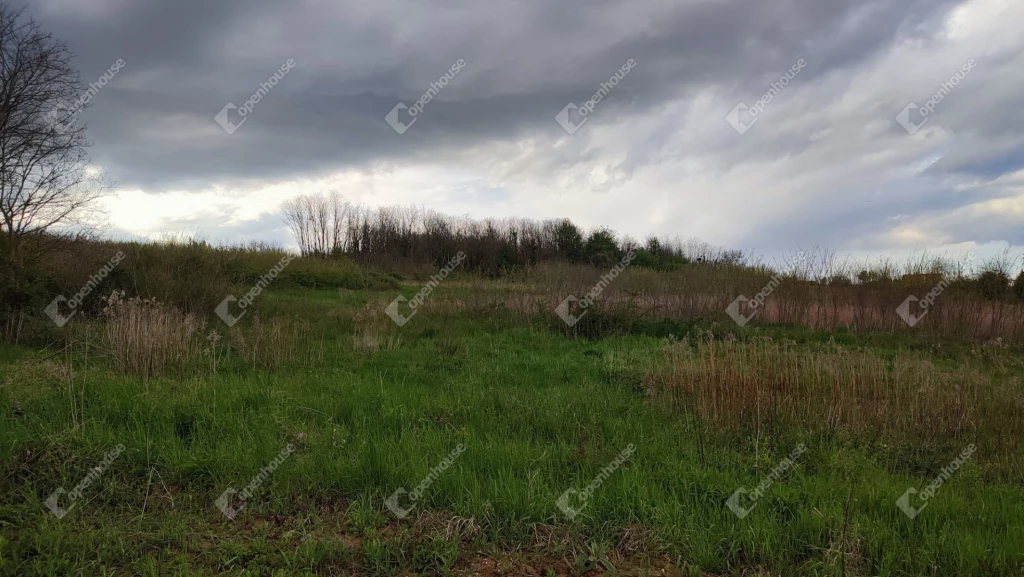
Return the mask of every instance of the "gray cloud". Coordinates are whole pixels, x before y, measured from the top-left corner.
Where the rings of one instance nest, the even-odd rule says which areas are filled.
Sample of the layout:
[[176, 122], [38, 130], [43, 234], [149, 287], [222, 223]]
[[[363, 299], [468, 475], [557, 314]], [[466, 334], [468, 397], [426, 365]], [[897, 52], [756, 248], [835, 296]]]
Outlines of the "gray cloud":
[[[979, 58], [979, 69], [944, 101], [931, 125], [951, 136], [938, 145], [904, 134], [892, 118], [909, 100], [924, 100], [959, 64], [901, 71], [890, 60], [913, 47], [943, 51], [955, 43], [946, 36], [949, 15], [965, 3], [951, 0], [784, 0], [780, 2], [541, 1], [455, 2], [448, 0], [315, 3], [241, 0], [124, 3], [113, 0], [39, 0], [30, 11], [78, 54], [84, 81], [97, 77], [119, 57], [129, 64], [85, 112], [95, 160], [125, 187], [152, 191], [252, 186], [297, 178], [318, 178], [343, 170], [370, 170], [378, 163], [455, 163], [470, 160], [493, 176], [536, 183], [600, 169], [611, 175], [585, 189], [617, 195], [644, 174], [682, 174], [668, 166], [689, 163], [729, 181], [752, 163], [773, 164], [772, 177], [791, 180], [766, 183], [776, 195], [786, 195], [793, 209], [721, 235], [720, 240], [748, 244], [788, 246], [792, 235], [840, 245], [875, 245], [893, 224], [1015, 193], [1003, 187], [982, 187], [974, 197], [955, 192], [967, 178], [982, 184], [1019, 170], [1024, 159], [1024, 112], [1019, 107], [1020, 81], [998, 76], [1021, 65], [1021, 47], [1016, 43]], [[630, 57], [638, 65], [600, 105], [585, 133], [568, 138], [553, 117], [568, 102], [583, 102]], [[746, 135], [735, 134], [721, 119], [736, 102], [754, 102], [800, 57], [809, 64]], [[399, 100], [411, 104], [460, 57], [468, 66], [429, 104], [410, 130], [400, 137], [383, 119]], [[297, 65], [258, 105], [235, 135], [224, 134], [212, 118], [229, 100], [240, 105], [290, 57]], [[512, 162], [500, 153], [525, 140], [535, 144]], [[927, 161], [919, 174], [897, 173], [906, 165]], [[847, 104], [861, 89], [868, 93], [854, 110]], [[618, 133], [598, 142], [613, 126]]]
[[[313, 4], [304, 2], [201, 1], [132, 3], [85, 1], [95, 5], [99, 14], [88, 20], [64, 2], [49, 0], [37, 16], [79, 54], [85, 81], [97, 75], [119, 57], [129, 65], [87, 112], [98, 162], [117, 172], [123, 186], [174, 187], [221, 179], [280, 177], [413, 154], [427, 142], [439, 150], [469, 146], [477, 139], [508, 139], [530, 130], [558, 131], [551, 118], [568, 100], [584, 100], [629, 57], [640, 64], [610, 102], [630, 109], [645, 109], [711, 82], [752, 91], [803, 56], [813, 62], [807, 76], [854, 63], [887, 45], [918, 3], [796, 0], [781, 3], [695, 2], [668, 7], [650, 1], [648, 21], [642, 4], [516, 2], [456, 5], [450, 2]], [[465, 58], [468, 67], [432, 104], [405, 138], [398, 138], [381, 119], [398, 100], [414, 100], [458, 58]], [[216, 133], [210, 119], [227, 101], [242, 102], [289, 57], [298, 62], [294, 71], [259, 104], [244, 128], [231, 136]]]

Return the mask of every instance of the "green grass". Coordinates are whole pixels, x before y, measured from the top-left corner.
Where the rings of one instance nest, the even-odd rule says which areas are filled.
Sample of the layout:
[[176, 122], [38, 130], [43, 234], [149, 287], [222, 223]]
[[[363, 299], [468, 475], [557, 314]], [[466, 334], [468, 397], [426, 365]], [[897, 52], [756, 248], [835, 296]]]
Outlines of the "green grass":
[[[792, 429], [756, 438], [730, 436], [662, 406], [645, 391], [645, 369], [662, 361], [663, 327], [592, 339], [570, 339], [548, 321], [518, 326], [500, 315], [421, 313], [399, 330], [400, 346], [372, 353], [353, 349], [351, 312], [392, 293], [286, 288], [265, 292], [258, 306], [261, 315], [305, 318], [307, 338], [326, 352], [318, 362], [289, 361], [272, 370], [254, 370], [233, 357], [214, 375], [144, 380], [114, 374], [99, 355], [76, 353], [73, 390], [57, 371], [39, 369], [48, 353], [7, 346], [0, 353], [0, 575], [334, 574], [343, 571], [379, 574], [470, 572], [475, 552], [497, 558], [535, 555], [538, 536], [556, 533], [538, 553], [559, 570], [596, 568], [606, 561], [639, 568], [663, 559], [692, 574], [740, 574], [758, 569], [791, 575], [1024, 575], [1024, 492], [1021, 475], [992, 482], [985, 473], [986, 459], [981, 453], [951, 477], [916, 520], [908, 519], [894, 503], [909, 486], [924, 487], [956, 454], [927, 455], [933, 464], [927, 475], [867, 440]], [[52, 516], [42, 502], [58, 486], [72, 487], [119, 442], [126, 449], [62, 520]], [[228, 486], [241, 489], [290, 442], [298, 446], [231, 523], [213, 504]], [[725, 505], [738, 486], [753, 488], [800, 442], [809, 449], [768, 491], [748, 516], [740, 520]], [[411, 490], [461, 442], [467, 450], [427, 488], [410, 517], [399, 520], [383, 502], [399, 486]], [[637, 451], [596, 490], [580, 515], [569, 521], [555, 502], [570, 487], [582, 489], [631, 442]], [[890, 336], [845, 334], [835, 338], [891, 356], [910, 346]], [[760, 327], [760, 331], [814, 345], [833, 336], [789, 327]], [[1010, 381], [1022, 376], [1008, 352], [993, 374]], [[714, 328], [696, 323], [672, 329]]]

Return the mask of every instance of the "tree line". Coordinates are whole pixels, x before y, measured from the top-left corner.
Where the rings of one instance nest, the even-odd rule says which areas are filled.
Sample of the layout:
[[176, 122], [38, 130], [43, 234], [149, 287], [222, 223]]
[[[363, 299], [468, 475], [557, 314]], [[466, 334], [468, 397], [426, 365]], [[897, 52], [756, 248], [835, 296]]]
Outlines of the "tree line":
[[328, 258], [344, 255], [363, 263], [380, 264], [443, 264], [461, 250], [467, 255], [463, 268], [497, 275], [507, 269], [550, 261], [561, 261], [605, 267], [612, 265], [629, 251], [637, 252], [635, 264], [660, 269], [672, 269], [694, 261], [737, 264], [743, 260], [743, 253], [718, 248], [698, 240], [665, 239], [650, 237], [642, 244], [628, 236], [620, 238], [608, 228], [597, 228], [588, 233], [569, 219], [488, 218], [482, 219], [448, 215], [435, 210], [412, 206], [370, 207], [349, 202], [336, 192], [303, 194], [283, 204], [284, 217], [303, 255]]

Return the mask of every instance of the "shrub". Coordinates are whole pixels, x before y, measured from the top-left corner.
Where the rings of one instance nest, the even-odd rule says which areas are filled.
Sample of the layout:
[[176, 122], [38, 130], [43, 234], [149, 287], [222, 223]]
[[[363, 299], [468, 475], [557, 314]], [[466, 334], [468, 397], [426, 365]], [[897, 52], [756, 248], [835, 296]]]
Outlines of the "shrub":
[[1008, 275], [1004, 272], [1000, 270], [988, 270], [981, 273], [978, 278], [976, 284], [981, 295], [987, 300], [1000, 300], [1006, 297], [1010, 281]]
[[1024, 300], [1024, 270], [1015, 278], [1012, 289], [1014, 296], [1017, 300]]
[[607, 229], [602, 228], [594, 231], [589, 236], [585, 245], [585, 251], [588, 261], [595, 266], [604, 268], [613, 265], [619, 258], [620, 251], [615, 239], [614, 233]]
[[585, 260], [584, 242], [582, 233], [578, 227], [568, 219], [564, 219], [558, 223], [555, 232], [556, 247], [558, 252], [567, 260], [572, 263], [577, 263]]
[[635, 257], [631, 264], [634, 266], [652, 269], [662, 271], [667, 271], [676, 270], [689, 263], [689, 260], [684, 257], [664, 252], [653, 252], [648, 249], [637, 249], [635, 252]]
[[656, 269], [660, 268], [660, 262], [658, 257], [647, 250], [641, 249], [635, 251], [635, 257], [631, 264], [634, 266]]

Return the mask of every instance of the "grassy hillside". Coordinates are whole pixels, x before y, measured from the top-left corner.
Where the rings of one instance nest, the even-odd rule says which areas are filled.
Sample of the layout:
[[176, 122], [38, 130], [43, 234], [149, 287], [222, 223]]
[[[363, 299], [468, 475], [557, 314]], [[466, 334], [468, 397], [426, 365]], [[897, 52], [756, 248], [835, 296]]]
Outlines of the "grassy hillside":
[[[794, 322], [734, 324], [723, 311], [731, 285], [708, 284], [711, 300], [680, 301], [686, 272], [627, 271], [571, 329], [552, 311], [566, 293], [582, 294], [603, 271], [580, 267], [542, 267], [497, 280], [456, 274], [440, 283], [402, 327], [385, 312], [399, 293], [411, 300], [436, 269], [401, 279], [352, 264], [298, 260], [273, 282], [239, 323], [230, 328], [211, 312], [223, 294], [240, 295], [278, 260], [274, 252], [252, 256], [191, 247], [170, 263], [144, 245], [133, 252], [123, 277], [113, 276], [72, 321], [0, 348], [0, 575], [182, 574], [313, 575], [353, 574], [906, 575], [1024, 575], [1024, 493], [1020, 442], [1024, 401], [1022, 350], [1013, 342], [948, 335], [922, 326], [889, 331]], [[184, 306], [188, 277], [225, 283], [222, 294], [210, 289], [206, 309]], [[167, 269], [166, 281], [104, 302], [110, 290], [140, 278]], [[920, 511], [913, 519], [896, 503], [912, 488], [922, 491], [940, 474], [945, 478], [928, 501], [910, 493], [907, 504]], [[248, 486], [252, 496], [222, 502], [238, 511], [231, 520], [216, 504], [230, 487], [242, 493]], [[61, 518], [45, 503], [62, 486], [57, 502]], [[971, 446], [974, 450], [953, 470], [950, 463]], [[79, 498], [68, 495], [86, 479]]]

